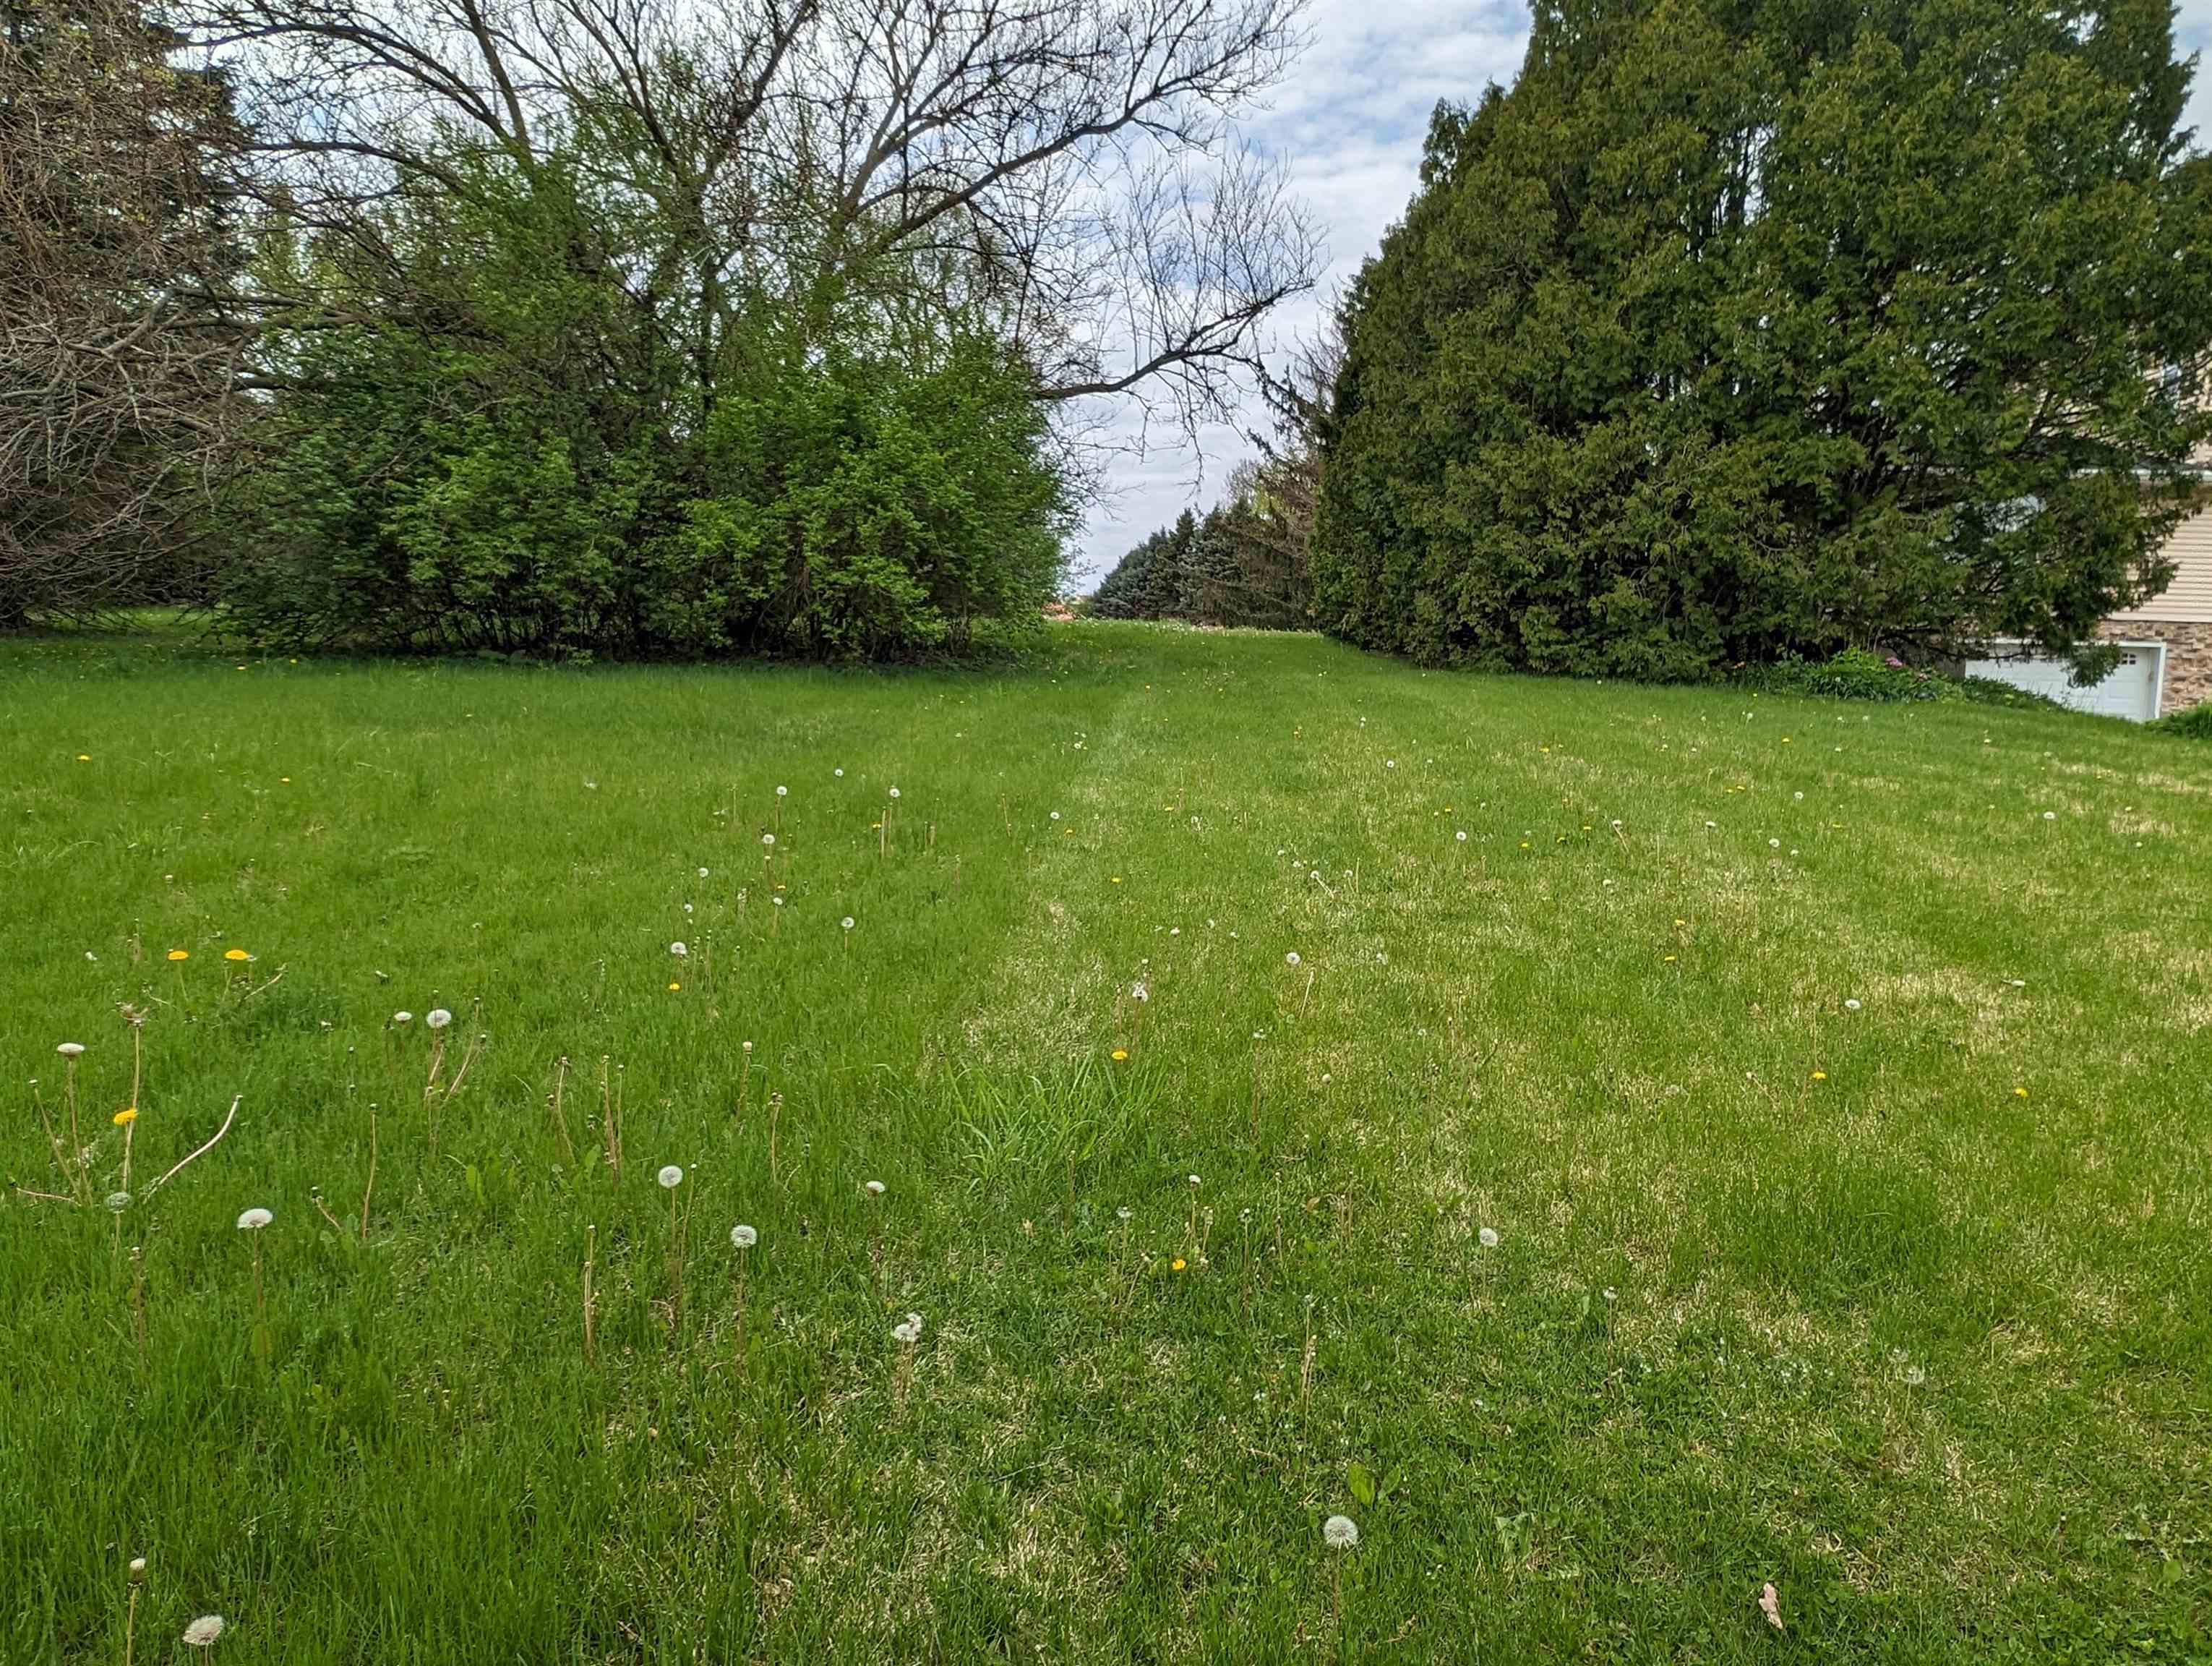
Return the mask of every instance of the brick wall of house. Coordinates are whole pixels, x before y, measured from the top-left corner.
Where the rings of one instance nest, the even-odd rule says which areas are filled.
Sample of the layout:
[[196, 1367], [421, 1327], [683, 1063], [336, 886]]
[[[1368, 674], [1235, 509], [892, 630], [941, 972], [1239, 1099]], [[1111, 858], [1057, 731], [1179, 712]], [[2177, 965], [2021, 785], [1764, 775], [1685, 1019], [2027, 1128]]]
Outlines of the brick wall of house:
[[2131, 619], [2103, 621], [2099, 634], [2105, 638], [2130, 641], [2158, 641], [2166, 643], [2165, 677], [2160, 702], [2160, 714], [2170, 715], [2212, 698], [2212, 622]]

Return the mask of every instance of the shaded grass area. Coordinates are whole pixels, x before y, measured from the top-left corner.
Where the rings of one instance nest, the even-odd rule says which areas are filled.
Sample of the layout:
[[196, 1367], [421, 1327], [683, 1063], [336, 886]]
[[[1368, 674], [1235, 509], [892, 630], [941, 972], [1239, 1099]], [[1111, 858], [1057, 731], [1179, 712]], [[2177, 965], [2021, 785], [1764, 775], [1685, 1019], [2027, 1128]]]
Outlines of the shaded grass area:
[[[2212, 1002], [2212, 765], [2171, 739], [2062, 714], [1431, 675], [1307, 640], [1086, 625], [988, 675], [235, 661], [157, 637], [0, 647], [6, 1170], [25, 1189], [0, 1208], [0, 1657], [120, 1659], [131, 1555], [148, 1556], [137, 1657], [168, 1660], [192, 1614], [224, 1614], [223, 1657], [275, 1661], [1622, 1659], [2197, 1660], [2212, 1651], [2207, 1029]], [[38, 1110], [66, 1118], [61, 1040], [77, 1040], [82, 1182], [48, 1151]], [[144, 1015], [131, 1207], [112, 1215], [133, 1063], [124, 1004]], [[453, 1010], [441, 1075], [479, 1046], [460, 1091], [425, 1107], [433, 1006]], [[1338, 1630], [1320, 1519], [1356, 1517]], [[234, 1131], [150, 1198], [143, 1184], [206, 1140], [242, 1094]], [[265, 1205], [264, 1319], [238, 1213]], [[757, 1225], [738, 1324], [735, 1221]], [[588, 1245], [599, 1305], [586, 1359], [580, 1280]], [[604, 1159], [602, 1060], [623, 1160]], [[1753, 1603], [1771, 1579], [1788, 1632], [1775, 1637]]]

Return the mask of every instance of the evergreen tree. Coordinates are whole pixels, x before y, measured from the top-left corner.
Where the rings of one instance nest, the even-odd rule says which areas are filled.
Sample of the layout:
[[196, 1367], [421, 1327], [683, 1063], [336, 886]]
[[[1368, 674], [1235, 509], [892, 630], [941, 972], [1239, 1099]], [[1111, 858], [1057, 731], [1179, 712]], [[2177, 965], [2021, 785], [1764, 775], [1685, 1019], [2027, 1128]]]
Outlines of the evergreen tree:
[[2188, 88], [2165, 0], [2020, 6], [2015, 0], [1829, 0], [1810, 6], [1744, 6], [1733, 0], [1565, 0], [1540, 5], [1518, 83], [1433, 119], [1417, 199], [1352, 289], [1348, 352], [1328, 429], [1315, 589], [1325, 628], [1352, 641], [1429, 659], [1659, 678], [1697, 677], [1742, 659], [1877, 643], [1937, 651], [2008, 635], [2063, 649], [2170, 577], [2154, 554], [2178, 514], [2191, 448], [2208, 433], [2198, 377], [2212, 332], [2212, 178], [2176, 127]]

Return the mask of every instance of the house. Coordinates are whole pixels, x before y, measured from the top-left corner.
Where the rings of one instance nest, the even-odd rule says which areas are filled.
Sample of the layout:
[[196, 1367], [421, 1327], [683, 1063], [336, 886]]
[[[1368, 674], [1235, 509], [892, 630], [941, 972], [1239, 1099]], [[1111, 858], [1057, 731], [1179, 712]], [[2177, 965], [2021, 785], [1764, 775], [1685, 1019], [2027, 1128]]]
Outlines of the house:
[[2139, 607], [2101, 621], [2098, 637], [2122, 645], [2122, 663], [2106, 678], [2089, 687], [2074, 687], [2065, 660], [2037, 657], [1970, 659], [1963, 667], [1968, 674], [2002, 681], [2081, 709], [2143, 721], [2179, 712], [2212, 698], [2212, 508], [2204, 508], [2177, 526], [2164, 551], [2177, 565], [2172, 581], [2162, 594]]

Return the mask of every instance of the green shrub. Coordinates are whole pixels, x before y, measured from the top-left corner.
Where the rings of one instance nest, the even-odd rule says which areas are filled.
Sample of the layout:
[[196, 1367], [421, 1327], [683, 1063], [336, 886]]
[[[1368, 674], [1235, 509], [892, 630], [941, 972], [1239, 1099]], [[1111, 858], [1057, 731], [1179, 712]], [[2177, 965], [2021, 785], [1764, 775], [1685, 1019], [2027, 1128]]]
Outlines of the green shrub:
[[1861, 701], [1959, 702], [2063, 710], [2055, 701], [1993, 679], [1953, 676], [1909, 666], [1893, 657], [1853, 648], [1820, 662], [1788, 654], [1767, 665], [1743, 668], [1735, 680], [1761, 691]]
[[799, 319], [772, 296], [734, 302], [709, 366], [670, 347], [665, 327], [636, 297], [609, 283], [593, 243], [613, 217], [558, 168], [516, 182], [498, 161], [459, 162], [471, 194], [422, 193], [394, 206], [392, 240], [410, 301], [386, 317], [367, 303], [386, 274], [351, 271], [344, 250], [270, 251], [281, 287], [325, 294], [347, 323], [275, 339], [268, 350], [285, 384], [263, 424], [259, 462], [233, 497], [222, 598], [230, 623], [270, 647], [685, 657], [749, 653], [892, 657], [963, 645], [982, 621], [1035, 629], [1062, 577], [1071, 497], [1030, 369], [985, 331], [900, 330], [860, 300]]
[[2160, 732], [2197, 740], [2212, 741], [2212, 700], [2208, 700], [2156, 721], [2148, 727]]
[[1747, 673], [1744, 679], [1764, 690], [1855, 700], [1885, 702], [1954, 700], [1960, 697], [1955, 680], [1905, 666], [1902, 661], [1863, 649], [1847, 649], [1824, 662], [1790, 655]]

